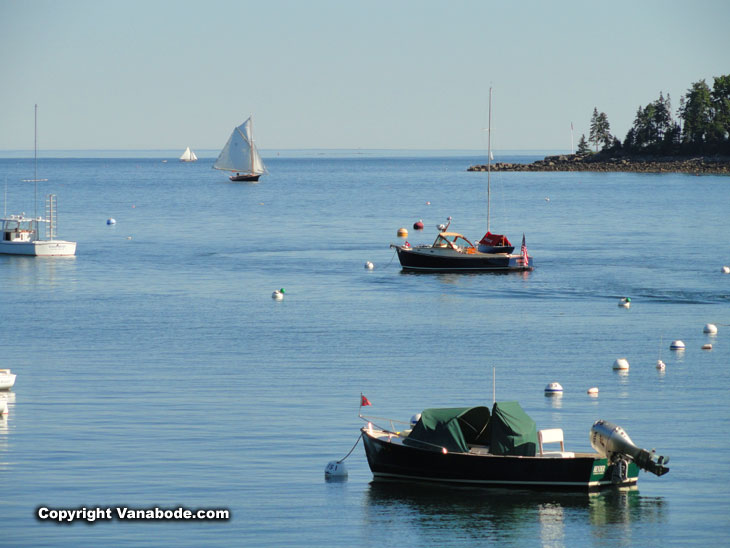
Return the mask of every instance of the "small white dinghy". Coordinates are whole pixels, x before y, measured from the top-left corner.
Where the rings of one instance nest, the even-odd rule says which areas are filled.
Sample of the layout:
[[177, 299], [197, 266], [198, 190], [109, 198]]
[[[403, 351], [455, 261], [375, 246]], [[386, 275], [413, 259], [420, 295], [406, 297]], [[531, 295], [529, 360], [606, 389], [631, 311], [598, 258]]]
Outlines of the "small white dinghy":
[[13, 387], [16, 379], [16, 375], [11, 373], [11, 369], [0, 369], [0, 390], [8, 390]]

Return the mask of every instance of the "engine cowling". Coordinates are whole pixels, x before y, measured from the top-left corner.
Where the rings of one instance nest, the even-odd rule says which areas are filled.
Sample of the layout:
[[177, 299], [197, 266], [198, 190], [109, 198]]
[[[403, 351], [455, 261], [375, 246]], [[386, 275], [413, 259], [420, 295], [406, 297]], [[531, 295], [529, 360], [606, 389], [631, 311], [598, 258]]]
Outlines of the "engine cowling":
[[654, 451], [649, 452], [636, 446], [623, 428], [605, 420], [598, 420], [593, 424], [590, 434], [591, 446], [602, 456], [607, 457], [611, 463], [623, 458], [628, 458], [632, 460], [642, 469], [660, 476], [665, 474], [670, 470], [666, 465], [669, 461], [669, 457], [656, 456]]

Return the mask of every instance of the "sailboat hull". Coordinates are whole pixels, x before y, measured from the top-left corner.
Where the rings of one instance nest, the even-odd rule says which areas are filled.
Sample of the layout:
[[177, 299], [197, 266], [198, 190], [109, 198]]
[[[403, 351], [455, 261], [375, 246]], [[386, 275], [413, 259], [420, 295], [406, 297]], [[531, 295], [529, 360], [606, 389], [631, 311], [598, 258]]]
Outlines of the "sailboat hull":
[[238, 174], [228, 177], [232, 181], [246, 181], [255, 182], [259, 180], [260, 174]]
[[14, 242], [0, 241], [0, 254], [35, 256], [74, 256], [76, 249], [76, 242], [65, 241], [61, 240], [38, 240], [29, 242]]

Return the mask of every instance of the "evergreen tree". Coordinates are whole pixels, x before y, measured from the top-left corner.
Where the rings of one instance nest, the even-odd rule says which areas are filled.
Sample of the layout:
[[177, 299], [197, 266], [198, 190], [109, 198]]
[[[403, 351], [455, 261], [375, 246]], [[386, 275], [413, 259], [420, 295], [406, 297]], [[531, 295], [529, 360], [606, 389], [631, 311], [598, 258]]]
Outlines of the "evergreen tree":
[[659, 99], [653, 103], [654, 109], [652, 121], [653, 123], [653, 131], [656, 144], [662, 142], [666, 133], [671, 129], [673, 122], [671, 112], [671, 104], [669, 94], [665, 100], [661, 91], [660, 94]]
[[675, 124], [672, 118], [671, 109], [671, 102], [668, 94], [666, 100], [661, 91], [659, 98], [645, 107], [638, 107], [633, 126], [627, 135], [625, 146], [634, 152], [647, 151], [659, 151], [667, 148], [675, 138], [674, 130]]
[[712, 115], [711, 93], [709, 87], [703, 79], [700, 82], [694, 83], [687, 93], [685, 103], [681, 113], [684, 122], [682, 142], [687, 145], [691, 151], [699, 151], [703, 150], [708, 135], [711, 131]]
[[613, 141], [613, 137], [610, 133], [610, 125], [606, 114], [603, 112], [599, 114], [598, 121], [598, 138], [604, 149], [608, 148], [612, 145]]
[[585, 155], [590, 154], [590, 149], [588, 143], [586, 139], [585, 134], [582, 134], [578, 144], [577, 153], [579, 155]]
[[589, 136], [589, 141], [594, 144], [595, 150], [598, 151], [598, 144], [599, 140], [598, 136], [599, 122], [599, 114], [596, 106], [594, 109], [591, 119], [590, 123]]
[[715, 77], [711, 97], [713, 117], [710, 134], [710, 138], [718, 152], [730, 153], [730, 74], [725, 76]]
[[609, 147], [613, 141], [610, 132], [610, 125], [605, 113], [599, 113], [595, 106], [594, 109], [590, 124], [589, 140], [594, 144], [596, 152], [598, 149], [598, 145], [602, 144], [604, 148]]

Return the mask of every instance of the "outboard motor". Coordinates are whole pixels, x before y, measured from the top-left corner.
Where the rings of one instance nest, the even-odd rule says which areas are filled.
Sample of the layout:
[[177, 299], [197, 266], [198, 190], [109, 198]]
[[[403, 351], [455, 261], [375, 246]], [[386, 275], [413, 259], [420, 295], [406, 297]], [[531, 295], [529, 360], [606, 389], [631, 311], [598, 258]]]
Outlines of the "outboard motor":
[[650, 452], [636, 446], [625, 431], [619, 426], [604, 420], [598, 420], [592, 425], [590, 436], [591, 446], [602, 456], [608, 458], [609, 462], [616, 462], [623, 458], [627, 458], [634, 461], [640, 468], [659, 476], [666, 474], [669, 470], [667, 466], [670, 457], [656, 456], [654, 450]]

